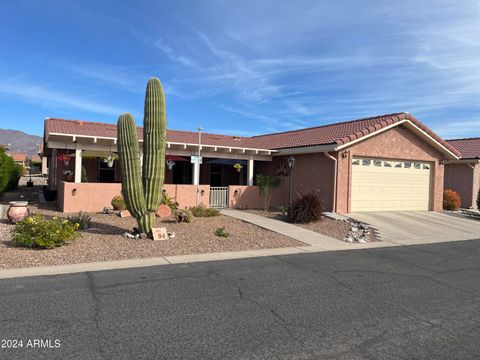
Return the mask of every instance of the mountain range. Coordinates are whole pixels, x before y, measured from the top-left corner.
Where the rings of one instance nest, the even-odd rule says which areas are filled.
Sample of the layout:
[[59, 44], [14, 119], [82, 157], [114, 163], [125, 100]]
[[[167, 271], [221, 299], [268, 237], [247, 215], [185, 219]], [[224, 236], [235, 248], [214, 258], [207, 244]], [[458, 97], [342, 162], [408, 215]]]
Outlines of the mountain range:
[[39, 136], [32, 135], [16, 130], [4, 129], [0, 129], [0, 144], [8, 145], [10, 152], [22, 152], [27, 153], [28, 156], [38, 155], [39, 144], [42, 144], [43, 138]]

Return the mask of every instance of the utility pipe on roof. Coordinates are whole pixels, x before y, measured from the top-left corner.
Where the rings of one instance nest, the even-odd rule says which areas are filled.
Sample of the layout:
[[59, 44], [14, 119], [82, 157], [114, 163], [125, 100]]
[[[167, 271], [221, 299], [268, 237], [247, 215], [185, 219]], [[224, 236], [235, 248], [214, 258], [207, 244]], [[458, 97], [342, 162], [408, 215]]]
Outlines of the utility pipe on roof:
[[337, 187], [337, 180], [338, 166], [338, 162], [337, 158], [336, 158], [327, 152], [323, 152], [325, 156], [326, 156], [334, 161], [334, 182], [333, 186], [332, 203], [333, 201], [332, 208], [332, 212], [336, 212], [336, 207]]

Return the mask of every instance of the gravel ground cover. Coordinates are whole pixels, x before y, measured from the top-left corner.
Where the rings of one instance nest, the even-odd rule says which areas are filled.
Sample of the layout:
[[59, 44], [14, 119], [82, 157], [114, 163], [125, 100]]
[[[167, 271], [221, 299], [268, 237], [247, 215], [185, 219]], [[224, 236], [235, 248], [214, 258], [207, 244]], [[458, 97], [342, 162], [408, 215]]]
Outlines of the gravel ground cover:
[[[305, 224], [294, 224], [294, 225], [314, 231], [330, 237], [335, 238], [339, 240], [344, 240], [351, 226], [345, 222], [331, 219], [323, 216], [320, 220], [313, 222]], [[273, 210], [268, 212], [261, 210], [248, 210], [249, 212], [275, 219], [285, 221], [285, 218], [280, 211]]]
[[[60, 248], [45, 250], [36, 250], [14, 247], [10, 241], [10, 232], [13, 227], [5, 218], [0, 221], [0, 268], [11, 268], [78, 263], [148, 257], [245, 250], [299, 246], [305, 246], [305, 244], [290, 238], [223, 215], [209, 218], [194, 218], [191, 224], [177, 223], [170, 219], [157, 221], [157, 227], [166, 227], [168, 232], [175, 232], [175, 238], [165, 241], [154, 241], [147, 239], [134, 240], [124, 238], [121, 234], [132, 229], [137, 224], [133, 218], [121, 218], [113, 214], [99, 214], [92, 214], [92, 228], [82, 231], [82, 237], [68, 245]], [[29, 206], [34, 213], [39, 213], [49, 216], [65, 217], [67, 215], [48, 208], [46, 204]], [[223, 227], [231, 235], [227, 238], [218, 237], [213, 233], [218, 227]]]

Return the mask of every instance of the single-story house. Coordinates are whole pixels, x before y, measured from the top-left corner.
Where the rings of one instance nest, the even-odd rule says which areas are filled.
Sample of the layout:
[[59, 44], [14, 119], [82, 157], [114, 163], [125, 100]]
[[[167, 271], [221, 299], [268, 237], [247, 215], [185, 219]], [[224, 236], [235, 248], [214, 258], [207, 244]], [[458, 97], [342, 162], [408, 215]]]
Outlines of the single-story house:
[[[167, 130], [167, 163], [164, 190], [183, 207], [200, 202], [217, 207], [259, 208], [261, 203], [255, 181], [257, 174], [281, 177], [281, 184], [273, 191], [272, 206], [288, 205], [290, 185], [293, 199], [307, 193], [316, 192], [325, 210], [343, 213], [367, 211], [442, 210], [445, 162], [458, 160], [460, 156], [458, 150], [438, 136], [409, 113], [396, 113], [291, 131], [249, 137]], [[63, 211], [98, 211], [109, 204], [112, 197], [121, 191], [121, 176], [117, 154], [117, 128], [112, 124], [50, 118], [45, 119], [44, 152], [49, 158], [49, 187], [58, 191], [57, 202]], [[142, 129], [138, 128], [139, 141], [142, 142]], [[202, 161], [197, 161], [199, 153]]]
[[457, 149], [460, 154], [460, 158], [456, 160], [450, 160], [446, 163], [445, 170], [445, 189], [451, 189], [455, 191], [460, 195], [462, 208], [477, 208], [476, 201], [478, 192], [480, 188], [480, 138], [464, 138], [458, 139], [447, 140], [448, 143]]

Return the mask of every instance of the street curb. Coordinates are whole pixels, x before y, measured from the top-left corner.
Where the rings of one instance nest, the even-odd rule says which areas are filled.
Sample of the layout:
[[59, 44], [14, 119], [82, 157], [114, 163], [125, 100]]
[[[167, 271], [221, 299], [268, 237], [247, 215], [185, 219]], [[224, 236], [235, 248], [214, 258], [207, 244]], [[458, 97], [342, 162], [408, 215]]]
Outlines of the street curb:
[[199, 254], [168, 256], [147, 258], [119, 260], [100, 262], [45, 266], [7, 269], [0, 270], [0, 279], [68, 274], [99, 271], [125, 269], [188, 263], [242, 259], [262, 257], [312, 253], [335, 251], [356, 250], [397, 246], [401, 245], [380, 242], [360, 244], [350, 244], [339, 241], [337, 246], [308, 246], [253, 250], [249, 250], [230, 252], [223, 252]]

